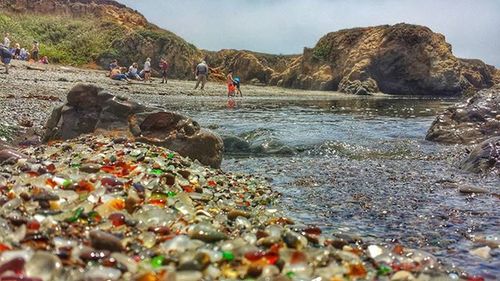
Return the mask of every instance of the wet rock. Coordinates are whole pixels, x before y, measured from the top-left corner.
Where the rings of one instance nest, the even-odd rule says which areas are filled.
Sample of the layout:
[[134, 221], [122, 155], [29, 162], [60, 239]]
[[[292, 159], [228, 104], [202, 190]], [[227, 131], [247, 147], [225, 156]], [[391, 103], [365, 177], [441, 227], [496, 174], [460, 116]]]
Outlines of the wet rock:
[[460, 168], [466, 171], [474, 173], [486, 173], [491, 172], [495, 173], [500, 176], [500, 137], [495, 137], [487, 140], [478, 145], [474, 148], [466, 159], [461, 163]]
[[0, 150], [0, 163], [14, 163], [18, 161], [16, 160], [23, 159], [27, 159], [28, 157], [19, 152], [16, 151], [16, 150], [10, 148], [6, 149]]
[[124, 248], [122, 244], [120, 239], [113, 235], [105, 232], [97, 230], [98, 231], [90, 231], [89, 236], [92, 247], [98, 250], [108, 250], [112, 252], [120, 252], [124, 250]]
[[488, 190], [478, 187], [466, 185], [467, 186], [463, 186], [459, 187], [459, 192], [463, 194], [481, 194], [488, 193]]
[[70, 90], [67, 96], [67, 103], [54, 109], [46, 124], [46, 129], [43, 139], [45, 141], [74, 138], [82, 134], [96, 133], [111, 134], [120, 134], [124, 136], [132, 135], [136, 137], [136, 140], [160, 146], [168, 147], [182, 155], [195, 159], [206, 165], [217, 168], [221, 165], [224, 146], [222, 139], [214, 133], [206, 129], [200, 128], [199, 124], [191, 119], [177, 113], [162, 111], [156, 108], [146, 107], [130, 100], [113, 95], [93, 85], [79, 84]]
[[235, 154], [240, 153], [249, 153], [251, 152], [250, 143], [243, 139], [236, 136], [226, 135], [227, 136], [223, 136], [224, 148], [226, 153], [231, 153]]
[[428, 131], [426, 137], [427, 140], [449, 144], [475, 144], [483, 142], [489, 138], [500, 136], [500, 121], [496, 117], [500, 109], [500, 85], [489, 89], [483, 90], [465, 102], [451, 107], [444, 112], [438, 115]]

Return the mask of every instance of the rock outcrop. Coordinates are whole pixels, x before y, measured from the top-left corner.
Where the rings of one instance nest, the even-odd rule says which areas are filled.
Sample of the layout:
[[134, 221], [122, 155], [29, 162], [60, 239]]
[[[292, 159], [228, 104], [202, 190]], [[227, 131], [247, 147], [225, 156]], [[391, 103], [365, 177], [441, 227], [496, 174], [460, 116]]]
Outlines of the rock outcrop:
[[428, 140], [450, 144], [477, 144], [491, 137], [500, 136], [500, 86], [496, 86], [490, 89], [486, 89], [481, 91], [465, 102], [456, 105], [449, 108], [443, 113], [438, 115], [428, 131], [426, 138]]
[[68, 93], [66, 104], [55, 108], [46, 124], [46, 131], [44, 135], [44, 141], [72, 139], [83, 134], [98, 133], [110, 135], [131, 137], [138, 141], [165, 147], [175, 151], [184, 156], [199, 160], [203, 164], [218, 168], [222, 162], [223, 142], [218, 135], [208, 130], [201, 128], [197, 122], [189, 118], [176, 113], [164, 111], [160, 109], [147, 107], [124, 98], [113, 95], [102, 89], [92, 85], [85, 85], [81, 84], [76, 86]]
[[272, 78], [288, 68], [293, 60], [296, 56], [273, 55], [253, 52], [244, 50], [235, 50], [227, 49], [215, 52], [204, 51], [206, 60], [213, 68], [211, 72], [219, 75], [210, 75], [217, 80], [221, 80], [225, 81], [225, 76], [230, 70], [234, 70], [234, 76], [238, 76], [242, 82], [248, 84], [265, 85], [269, 84]]
[[490, 172], [495, 173], [500, 177], [500, 136], [498, 136], [487, 140], [478, 145], [461, 164], [460, 167], [464, 170], [475, 173], [488, 173]]
[[478, 60], [464, 60], [456, 58], [452, 53], [451, 45], [446, 42], [444, 36], [433, 32], [428, 27], [406, 24], [397, 24], [392, 26], [388, 25], [372, 27], [348, 29], [330, 33], [320, 39], [313, 49], [306, 48], [303, 55], [295, 61], [291, 67], [273, 79], [270, 84], [286, 87], [321, 90], [338, 90], [343, 92], [363, 94], [379, 91], [390, 94], [415, 95], [458, 95], [490, 87], [500, 79], [498, 71], [492, 66], [487, 65]]

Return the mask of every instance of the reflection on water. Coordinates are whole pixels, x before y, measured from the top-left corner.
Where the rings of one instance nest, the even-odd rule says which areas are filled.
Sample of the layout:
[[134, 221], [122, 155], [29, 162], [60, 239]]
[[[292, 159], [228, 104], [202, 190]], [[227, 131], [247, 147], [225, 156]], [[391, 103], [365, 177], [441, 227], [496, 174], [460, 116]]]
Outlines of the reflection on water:
[[500, 181], [496, 178], [485, 178], [461, 172], [454, 164], [464, 155], [465, 148], [460, 146], [444, 146], [425, 141], [425, 134], [436, 114], [454, 102], [453, 100], [397, 98], [349, 98], [339, 97], [247, 98], [239, 100], [237, 108], [227, 109], [225, 99], [196, 97], [188, 98], [171, 97], [157, 101], [159, 105], [185, 113], [224, 136], [227, 150], [223, 166], [225, 170], [252, 173], [270, 178], [275, 189], [283, 194], [281, 205], [287, 214], [303, 224], [316, 224], [333, 233], [348, 233], [381, 243], [401, 242], [412, 247], [419, 247], [435, 254], [446, 264], [488, 277], [500, 275], [499, 249], [492, 250], [493, 257], [488, 261], [472, 256], [468, 251], [477, 247], [470, 239], [475, 236], [484, 236], [497, 241], [500, 230], [500, 211], [497, 198], [489, 196], [461, 196], [456, 189], [446, 189], [442, 182], [467, 183], [483, 187], [495, 193], [500, 193]]

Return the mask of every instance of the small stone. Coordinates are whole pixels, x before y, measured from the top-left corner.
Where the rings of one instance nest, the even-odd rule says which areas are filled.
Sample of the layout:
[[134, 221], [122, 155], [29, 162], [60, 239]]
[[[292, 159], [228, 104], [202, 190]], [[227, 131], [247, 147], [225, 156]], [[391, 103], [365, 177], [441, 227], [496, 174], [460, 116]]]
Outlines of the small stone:
[[88, 163], [90, 164], [84, 164], [80, 166], [79, 171], [87, 173], [92, 174], [96, 173], [100, 171], [101, 166], [96, 164], [92, 164]]
[[393, 281], [408, 281], [415, 280], [415, 278], [410, 272], [406, 271], [398, 271], [392, 276], [390, 280]]
[[375, 258], [383, 253], [383, 249], [380, 247], [376, 245], [369, 245], [367, 251], [368, 249], [368, 253], [371, 258]]
[[97, 231], [90, 231], [89, 235], [91, 242], [92, 247], [99, 250], [108, 250], [112, 252], [120, 252], [124, 250], [123, 246], [121, 243], [120, 239], [113, 235], [105, 232], [103, 231], [95, 230]]
[[459, 192], [463, 194], [481, 194], [488, 193], [488, 190], [479, 187], [471, 186], [466, 185], [468, 186], [462, 186], [459, 188]]

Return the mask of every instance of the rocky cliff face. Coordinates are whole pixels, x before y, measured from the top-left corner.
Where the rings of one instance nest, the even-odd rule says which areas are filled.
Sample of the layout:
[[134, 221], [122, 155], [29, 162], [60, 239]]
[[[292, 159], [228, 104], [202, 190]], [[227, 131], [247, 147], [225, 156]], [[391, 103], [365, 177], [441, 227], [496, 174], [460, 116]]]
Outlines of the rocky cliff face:
[[263, 54], [244, 50], [236, 50], [226, 49], [216, 52], [205, 51], [205, 56], [208, 63], [213, 67], [213, 71], [217, 79], [225, 80], [224, 75], [216, 75], [220, 73], [223, 74], [232, 70], [236, 73], [234, 75], [239, 77], [246, 83], [250, 83], [260, 85], [266, 85], [270, 83], [273, 77], [289, 68], [293, 60], [299, 56], [290, 56]]
[[500, 79], [496, 69], [478, 60], [464, 60], [456, 58], [452, 53], [451, 45], [446, 42], [444, 36], [433, 32], [427, 27], [405, 24], [397, 24], [392, 26], [387, 25], [372, 27], [351, 29], [330, 33], [320, 39], [314, 48], [304, 50], [304, 54], [287, 70], [273, 79], [271, 83], [280, 86], [296, 88], [326, 90], [336, 90], [352, 93], [364, 93], [378, 91], [391, 94], [439, 95], [455, 95], [490, 87]]

